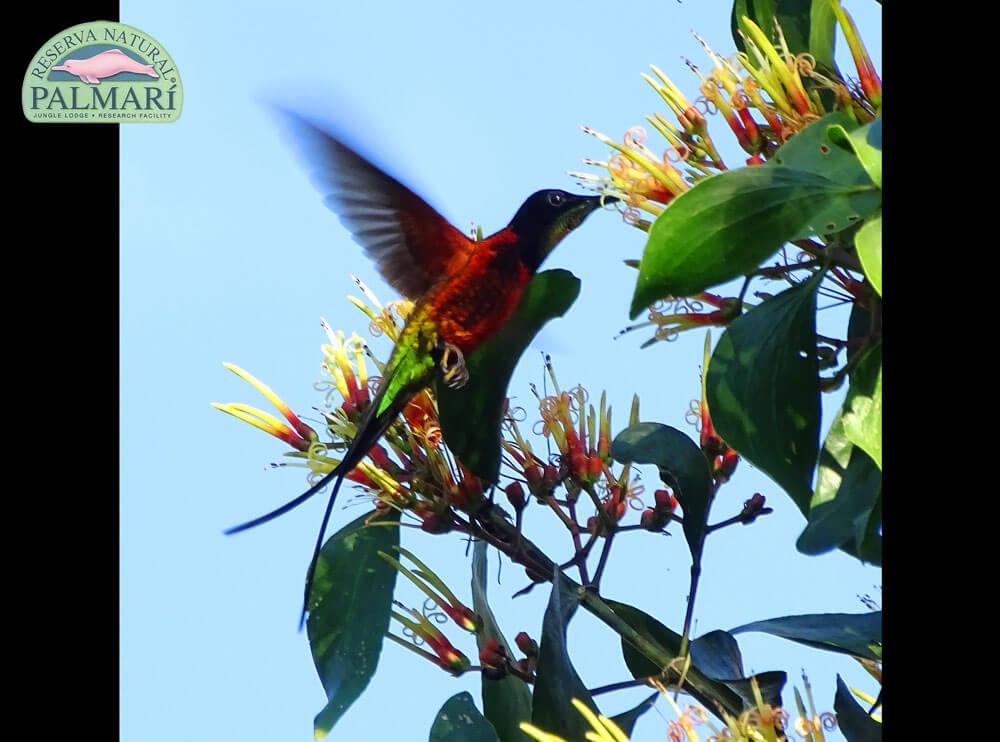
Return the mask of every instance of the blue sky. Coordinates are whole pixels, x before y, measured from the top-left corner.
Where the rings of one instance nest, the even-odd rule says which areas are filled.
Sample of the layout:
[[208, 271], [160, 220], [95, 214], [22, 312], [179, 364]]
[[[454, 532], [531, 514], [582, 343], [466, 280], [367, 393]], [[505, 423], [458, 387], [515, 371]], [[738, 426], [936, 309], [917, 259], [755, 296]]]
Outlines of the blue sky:
[[[577, 129], [586, 123], [616, 138], [658, 106], [658, 96], [638, 77], [653, 62], [694, 98], [697, 84], [680, 57], [705, 64], [693, 28], [719, 52], [730, 52], [729, 2], [483, 4], [345, 3], [160, 3], [126, 0], [120, 19], [155, 36], [177, 61], [184, 84], [184, 115], [173, 124], [121, 126], [121, 473], [121, 738], [130, 742], [311, 739], [313, 717], [325, 701], [304, 635], [296, 632], [301, 586], [323, 504], [315, 501], [261, 529], [227, 539], [221, 530], [267, 510], [301, 491], [304, 481], [298, 470], [270, 470], [283, 451], [280, 443], [208, 407], [211, 401], [267, 403], [220, 364], [234, 361], [264, 380], [300, 412], [319, 404], [320, 316], [336, 327], [364, 333], [367, 322], [345, 299], [356, 273], [386, 301], [396, 298], [317, 195], [260, 101], [276, 100], [327, 113], [461, 229], [476, 221], [489, 233], [504, 226], [525, 196], [542, 187], [572, 188], [581, 157], [604, 157], [605, 149]], [[635, 274], [620, 261], [640, 256], [644, 237], [610, 213], [598, 213], [561, 245], [545, 266], [571, 269], [584, 283], [570, 315], [545, 329], [516, 372], [510, 393], [527, 402], [530, 382], [542, 383], [541, 350], [550, 351], [562, 386], [582, 383], [595, 398], [606, 388], [622, 428], [633, 391], [642, 397], [642, 417], [685, 428], [684, 412], [699, 392], [700, 332], [640, 351], [643, 333], [613, 339], [625, 324]], [[744, 463], [716, 502], [714, 521], [737, 512], [743, 500], [760, 490], [777, 511], [750, 527], [730, 528], [710, 537], [696, 611], [698, 633], [783, 614], [863, 611], [858, 594], [880, 597], [881, 572], [838, 553], [808, 559], [794, 550], [803, 519], [781, 490]], [[479, 697], [477, 676], [454, 679], [396, 646], [387, 646], [370, 689], [336, 727], [332, 739], [424, 739], [439, 705], [461, 689]], [[683, 538], [659, 539], [642, 533], [618, 540], [603, 591], [681, 627], [690, 564]], [[832, 710], [835, 673], [871, 693], [875, 685], [854, 661], [754, 633], [739, 638], [748, 670], [787, 670], [786, 703], [803, 668], [809, 675], [820, 711]], [[614, 635], [581, 611], [570, 628], [570, 647], [580, 674], [591, 687], [628, 678]], [[509, 638], [522, 629], [538, 636], [545, 590], [511, 601], [524, 578], [508, 564], [491, 587], [495, 609]], [[468, 565], [460, 537], [431, 537], [407, 531], [404, 543], [468, 598]], [[881, 67], [879, 6], [872, 0], [846, 0]], [[635, 740], [662, 739], [671, 710], [662, 702], [638, 724]], [[542, 545], [568, 556], [562, 533], [540, 516], [527, 527]], [[643, 696], [641, 691], [603, 696], [602, 710], [616, 714]], [[710, 124], [732, 165], [740, 161], [721, 119]], [[363, 512], [356, 504], [334, 514], [334, 529]], [[337, 117], [341, 100], [352, 100], [349, 120]], [[842, 318], [828, 311], [822, 321], [833, 329]]]

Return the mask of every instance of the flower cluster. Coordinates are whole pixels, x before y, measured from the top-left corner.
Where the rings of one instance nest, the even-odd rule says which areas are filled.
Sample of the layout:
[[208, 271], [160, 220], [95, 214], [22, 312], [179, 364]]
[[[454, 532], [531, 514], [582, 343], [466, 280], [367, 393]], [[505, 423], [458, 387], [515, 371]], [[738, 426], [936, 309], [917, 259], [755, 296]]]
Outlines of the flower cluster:
[[[473, 513], [483, 502], [483, 483], [452, 457], [442, 442], [436, 399], [428, 389], [417, 394], [406, 406], [400, 419], [371, 450], [365, 460], [345, 476], [374, 500], [377, 509], [396, 508], [418, 518], [423, 529], [436, 534], [452, 530], [451, 508]], [[360, 337], [333, 330], [325, 320], [321, 323], [329, 341], [323, 345], [322, 377], [315, 388], [324, 394], [322, 435], [300, 421], [285, 402], [259, 380], [232, 364], [225, 364], [267, 397], [289, 421], [287, 426], [269, 414], [240, 403], [214, 404], [217, 408], [250, 423], [290, 445], [295, 450], [288, 455], [299, 465], [309, 469], [312, 482], [333, 470], [340, 462], [335, 452], [346, 450], [358, 431], [359, 424], [381, 380], [378, 375], [369, 375], [370, 366], [379, 372], [384, 366]], [[396, 340], [413, 303], [404, 300], [383, 306], [364, 284], [355, 279], [367, 301], [348, 296], [349, 301], [368, 317], [370, 334]]]
[[[659, 341], [674, 341], [681, 331], [702, 327], [725, 326], [739, 316], [743, 309], [741, 300], [736, 297], [722, 297], [706, 291], [691, 297], [677, 298], [669, 297], [655, 303], [649, 307], [646, 321], [624, 328], [619, 335], [639, 329], [652, 326], [656, 328], [652, 337], [639, 346], [645, 348]], [[706, 304], [715, 308], [706, 312]]]
[[[516, 417], [509, 413], [504, 423], [509, 436], [502, 444], [506, 454], [505, 461], [515, 482], [506, 489], [512, 505], [524, 498], [519, 480], [526, 484], [530, 492], [539, 502], [552, 508], [571, 532], [587, 531], [592, 537], [605, 537], [613, 532], [630, 507], [641, 511], [643, 507], [641, 496], [644, 488], [632, 474], [631, 465], [625, 465], [617, 472], [610, 454], [611, 444], [612, 409], [607, 403], [606, 394], [602, 393], [598, 406], [588, 403], [588, 391], [579, 385], [567, 391], [561, 389], [550, 360], [546, 357], [546, 371], [554, 389], [552, 394], [542, 396], [535, 391], [541, 419], [534, 431], [544, 437], [556, 450], [546, 459], [539, 457], [520, 430]], [[594, 506], [595, 512], [582, 527], [576, 521], [576, 507], [581, 494], [587, 494]], [[638, 398], [634, 397], [630, 425], [638, 421]], [[555, 500], [554, 491], [561, 486], [565, 491], [565, 501]]]
[[[751, 682], [755, 704], [737, 716], [723, 714], [724, 726], [720, 729], [711, 722], [705, 709], [697, 705], [688, 705], [682, 710], [673, 699], [668, 688], [654, 679], [652, 684], [673, 708], [676, 718], [668, 722], [666, 737], [673, 742], [701, 742], [702, 738], [695, 728], [704, 725], [710, 733], [704, 742], [783, 742], [788, 739], [786, 729], [790, 716], [783, 708], [765, 703], [755, 679]], [[793, 727], [800, 738], [809, 742], [823, 742], [823, 731], [837, 729], [836, 717], [831, 713], [815, 714], [807, 681], [805, 681], [810, 707], [808, 716], [797, 688], [795, 692], [799, 715]], [[612, 720], [593, 712], [584, 702], [574, 698], [572, 704], [591, 726], [593, 730], [586, 733], [586, 739], [604, 742], [628, 742], [628, 736]], [[537, 742], [567, 742], [563, 738], [545, 731], [529, 723], [522, 723], [519, 728]]]
[[655, 112], [645, 118], [668, 145], [661, 156], [647, 143], [647, 130], [640, 126], [629, 128], [620, 143], [588, 126], [582, 129], [613, 150], [607, 161], [584, 159], [585, 164], [603, 169], [604, 174], [573, 173], [586, 187], [620, 198], [624, 204], [625, 221], [646, 231], [652, 223], [641, 214], [658, 216], [671, 201], [701, 179], [727, 169], [708, 130], [707, 117], [719, 113], [747, 156], [746, 165], [764, 164], [785, 141], [813, 121], [832, 111], [841, 111], [859, 123], [868, 123], [881, 113], [881, 83], [849, 12], [833, 1], [834, 14], [851, 50], [858, 76], [856, 81], [842, 79], [835, 70], [819, 65], [811, 54], [792, 54], [777, 23], [773, 40], [747, 16], [740, 19], [740, 32], [746, 50], [728, 58], [717, 53], [697, 34], [711, 65], [704, 73], [688, 60], [688, 66], [699, 78], [699, 96], [692, 102], [657, 66], [651, 66], [652, 74], [642, 75], [670, 110], [667, 116]]

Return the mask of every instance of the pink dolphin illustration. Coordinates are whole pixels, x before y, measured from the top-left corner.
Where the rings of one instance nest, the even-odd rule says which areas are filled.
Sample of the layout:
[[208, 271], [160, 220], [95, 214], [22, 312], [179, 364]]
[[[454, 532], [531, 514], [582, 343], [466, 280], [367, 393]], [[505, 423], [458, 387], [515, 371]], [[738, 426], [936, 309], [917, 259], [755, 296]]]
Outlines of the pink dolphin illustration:
[[148, 75], [154, 78], [160, 77], [151, 65], [144, 65], [134, 59], [118, 49], [110, 49], [83, 60], [71, 59], [64, 60], [64, 64], [52, 67], [53, 70], [64, 71], [76, 76], [86, 83], [99, 84], [101, 78], [106, 78], [122, 72], [130, 72]]

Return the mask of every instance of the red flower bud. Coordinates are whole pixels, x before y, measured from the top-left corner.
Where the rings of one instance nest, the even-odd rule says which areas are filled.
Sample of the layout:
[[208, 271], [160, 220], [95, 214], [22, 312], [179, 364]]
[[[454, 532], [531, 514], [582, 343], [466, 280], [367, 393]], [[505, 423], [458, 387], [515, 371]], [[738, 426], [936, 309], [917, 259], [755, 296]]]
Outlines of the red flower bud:
[[661, 489], [655, 491], [654, 496], [656, 510], [669, 516], [673, 513], [677, 506], [677, 499], [667, 490]]
[[743, 509], [740, 514], [740, 521], [744, 524], [748, 524], [754, 521], [758, 516], [767, 514], [773, 512], [772, 508], [765, 507], [766, 499], [761, 493], [755, 493], [749, 500], [745, 501]]
[[603, 472], [604, 470], [604, 461], [598, 456], [594, 455], [587, 460], [587, 472], [591, 481], [596, 481]]
[[606, 510], [616, 523], [624, 517], [627, 507], [625, 500], [618, 501], [611, 500], [606, 506]]
[[452, 527], [452, 522], [450, 518], [444, 517], [434, 513], [424, 516], [421, 526], [421, 530], [433, 534], [442, 534], [451, 531]]
[[727, 448], [721, 457], [716, 467], [716, 477], [724, 481], [730, 479], [735, 470], [739, 460], [739, 455], [732, 448]]
[[640, 519], [640, 525], [643, 529], [651, 531], [657, 531], [662, 529], [662, 517], [658, 515], [656, 511], [647, 508], [643, 512]]
[[742, 107], [737, 110], [738, 114], [747, 136], [748, 143], [755, 148], [760, 145], [761, 139], [758, 125], [754, 120], [748, 108]]
[[378, 487], [362, 469], [356, 468], [346, 474], [344, 478], [370, 489], [378, 489]]
[[513, 508], [518, 511], [524, 508], [526, 503], [526, 497], [523, 488], [519, 482], [511, 482], [505, 489], [508, 500]]
[[515, 638], [515, 642], [519, 650], [528, 658], [537, 656], [538, 650], [538, 645], [536, 641], [530, 638], [527, 632], [521, 631]]
[[559, 481], [559, 474], [555, 467], [550, 464], [544, 467], [542, 479], [543, 483], [551, 490], [554, 490]]
[[480, 660], [483, 665], [490, 668], [498, 668], [506, 666], [506, 652], [504, 647], [498, 639], [490, 638], [484, 645], [479, 653]]
[[532, 465], [527, 465], [524, 470], [525, 477], [530, 491], [534, 494], [542, 482], [542, 475], [539, 467]]

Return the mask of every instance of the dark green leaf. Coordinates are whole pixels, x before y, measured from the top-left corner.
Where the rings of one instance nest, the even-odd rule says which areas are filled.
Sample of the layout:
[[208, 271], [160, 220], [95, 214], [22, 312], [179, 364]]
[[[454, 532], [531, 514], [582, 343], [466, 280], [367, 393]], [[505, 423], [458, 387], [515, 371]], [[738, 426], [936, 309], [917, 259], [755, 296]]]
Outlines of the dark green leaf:
[[[738, 715], [743, 707], [740, 696], [724, 684], [707, 677], [691, 660], [692, 664], [687, 673], [685, 691], [715, 714], [720, 706], [729, 714]], [[614, 612], [636, 631], [661, 648], [665, 655], [677, 658], [680, 648], [681, 636], [641, 610], [629, 605], [605, 599]], [[642, 678], [659, 675], [662, 669], [624, 639], [621, 639], [623, 658], [634, 678]]]
[[748, 17], [755, 22], [770, 39], [773, 35], [773, 24], [771, 20], [776, 11], [775, 0], [734, 0], [731, 15], [731, 33], [736, 46], [742, 53], [746, 51], [745, 41], [740, 33], [741, 27], [740, 23], [743, 16]]
[[[605, 601], [619, 617], [626, 621], [632, 628], [664, 649], [667, 654], [676, 656], [680, 649], [681, 635], [667, 627], [648, 614], [632, 606], [605, 599]], [[635, 678], [641, 678], [659, 675], [663, 669], [622, 638], [622, 648], [623, 658], [629, 670]]]
[[882, 227], [881, 210], [877, 215], [867, 220], [855, 235], [855, 247], [866, 276], [879, 295], [882, 296]]
[[808, 514], [809, 523], [797, 541], [797, 548], [805, 554], [819, 554], [851, 542], [855, 545], [864, 539], [867, 526], [881, 491], [881, 472], [871, 458], [850, 440], [844, 425], [845, 412], [852, 409], [852, 404], [857, 397], [870, 398], [880, 374], [881, 362], [880, 345], [868, 351], [854, 369], [851, 385], [844, 406], [834, 420], [820, 453], [815, 486]]
[[436, 388], [442, 433], [452, 452], [476, 475], [488, 482], [494, 482], [498, 479], [500, 456], [500, 430], [509, 381], [519, 359], [540, 329], [551, 319], [564, 315], [580, 292], [580, 280], [565, 270], [557, 269], [543, 272], [534, 277], [525, 290], [515, 314], [500, 331], [466, 359], [470, 379], [462, 389], [454, 390], [437, 381]]
[[376, 669], [384, 637], [389, 625], [392, 598], [397, 571], [377, 555], [379, 551], [392, 553], [392, 547], [399, 544], [398, 512], [393, 510], [369, 526], [364, 523], [373, 513], [363, 515], [330, 537], [320, 552], [316, 568], [307, 625], [307, 632], [315, 666], [328, 697], [328, 705], [315, 717], [314, 728], [317, 735], [326, 735], [367, 686]]
[[463, 691], [449, 698], [439, 711], [432, 725], [429, 738], [430, 742], [499, 742], [499, 738], [490, 722], [480, 713], [469, 693]]
[[881, 205], [881, 194], [874, 185], [844, 185], [819, 174], [777, 165], [766, 165], [732, 170], [704, 179], [676, 198], [652, 225], [641, 262], [630, 314], [633, 319], [652, 303], [666, 296], [689, 296], [752, 271], [790, 239], [813, 232], [822, 234], [844, 229], [861, 220]]
[[828, 0], [735, 0], [731, 17], [732, 34], [738, 49], [745, 51], [744, 41], [737, 31], [739, 18], [744, 15], [753, 20], [770, 40], [777, 40], [773, 18], [777, 17], [790, 51], [794, 54], [810, 51], [818, 62], [829, 67], [833, 67], [833, 54], [835, 35], [835, 18]]
[[[860, 349], [864, 353], [864, 346], [859, 346], [860, 340], [870, 335], [872, 326], [871, 315], [860, 303], [854, 303], [849, 317], [847, 335], [848, 345], [846, 351], [847, 360], [850, 364], [854, 356]], [[849, 373], [849, 377], [853, 379], [853, 371]]]
[[[740, 696], [743, 700], [745, 708], [756, 707], [756, 701], [752, 686], [752, 679], [744, 676], [742, 656], [736, 639], [728, 632], [717, 630], [708, 633], [693, 641], [690, 646], [692, 660], [695, 666], [710, 678], [722, 683]], [[768, 671], [754, 676], [764, 702], [773, 705], [781, 705], [781, 692], [786, 681], [786, 673], [782, 671]]]
[[815, 329], [816, 295], [822, 276], [818, 273], [811, 278], [762, 303], [736, 319], [722, 335], [709, 364], [706, 381], [706, 394], [711, 417], [719, 435], [752, 464], [766, 473], [790, 495], [803, 513], [807, 513], [812, 492], [811, 481], [818, 454], [821, 411]]
[[661, 478], [673, 487], [684, 512], [684, 533], [694, 558], [699, 558], [711, 502], [711, 475], [706, 458], [698, 446], [684, 433], [672, 427], [658, 423], [636, 423], [618, 434], [612, 443], [611, 454], [619, 462], [633, 462], [637, 464], [655, 464], [659, 469]]
[[830, 0], [811, 0], [808, 50], [813, 56], [818, 64], [830, 71], [837, 72], [837, 68], [835, 60], [836, 18]]
[[730, 630], [731, 634], [752, 631], [759, 631], [791, 640], [809, 646], [877, 661], [881, 661], [882, 623], [881, 611], [856, 614], [830, 613], [789, 616], [745, 624]]
[[848, 742], [882, 742], [882, 725], [870, 717], [866, 711], [857, 701], [838, 673], [837, 678], [837, 689], [834, 703], [834, 707], [837, 717], [838, 727]]
[[[527, 684], [518, 677], [509, 674], [495, 681], [482, 674], [482, 697], [485, 716], [492, 724], [502, 742], [525, 742], [531, 738], [519, 729], [519, 723], [531, 720], [532, 710], [531, 692]], [[487, 544], [477, 540], [474, 546], [472, 568], [472, 589], [473, 609], [483, 620], [483, 630], [475, 636], [480, 650], [489, 639], [498, 639], [506, 649], [509, 657], [516, 656], [500, 629], [487, 601]]]
[[600, 713], [589, 692], [577, 674], [570, 659], [566, 642], [567, 626], [578, 605], [578, 596], [556, 568], [550, 599], [544, 616], [532, 703], [532, 724], [551, 734], [574, 740], [583, 740], [591, 725], [572, 707], [572, 699], [576, 698], [596, 713]]
[[749, 678], [737, 679], [723, 681], [724, 684], [741, 698], [745, 709], [756, 708], [756, 699], [753, 689], [753, 683], [756, 682], [763, 702], [773, 706], [782, 706], [782, 690], [787, 681], [787, 674], [783, 671], [765, 671], [754, 675]]
[[[870, 563], [876, 566], [882, 566], [882, 538], [881, 534], [882, 516], [882, 495], [880, 494], [875, 506], [872, 511], [864, 533], [857, 537], [850, 544], [850, 553], [863, 561]], [[860, 546], [857, 545], [860, 540]]]
[[693, 662], [707, 675], [717, 680], [740, 679], [744, 677], [742, 658], [738, 643], [732, 635], [724, 631], [716, 630], [706, 634], [691, 642], [691, 654]]
[[640, 703], [635, 707], [612, 717], [611, 720], [625, 733], [626, 737], [631, 737], [636, 723], [640, 717], [653, 707], [660, 695], [658, 692], [651, 695]]

